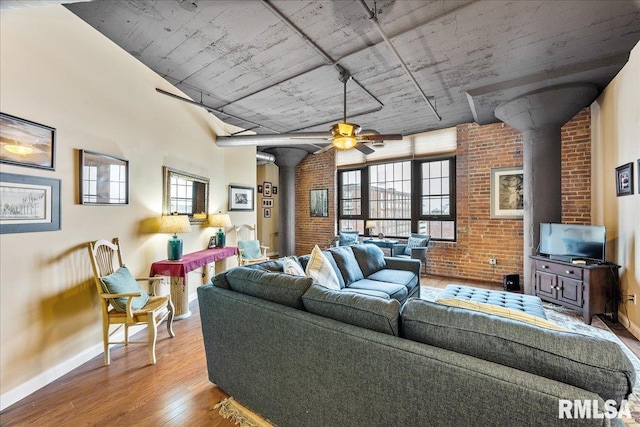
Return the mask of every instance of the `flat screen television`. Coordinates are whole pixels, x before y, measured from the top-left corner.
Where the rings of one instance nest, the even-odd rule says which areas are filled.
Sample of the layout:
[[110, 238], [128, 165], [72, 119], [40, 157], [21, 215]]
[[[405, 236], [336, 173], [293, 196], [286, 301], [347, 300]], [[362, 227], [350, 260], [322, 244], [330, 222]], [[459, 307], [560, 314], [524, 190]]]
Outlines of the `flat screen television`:
[[579, 259], [601, 262], [605, 262], [606, 231], [604, 226], [592, 225], [558, 224], [552, 223], [540, 223], [540, 246], [539, 253], [555, 259], [565, 260], [570, 262]]

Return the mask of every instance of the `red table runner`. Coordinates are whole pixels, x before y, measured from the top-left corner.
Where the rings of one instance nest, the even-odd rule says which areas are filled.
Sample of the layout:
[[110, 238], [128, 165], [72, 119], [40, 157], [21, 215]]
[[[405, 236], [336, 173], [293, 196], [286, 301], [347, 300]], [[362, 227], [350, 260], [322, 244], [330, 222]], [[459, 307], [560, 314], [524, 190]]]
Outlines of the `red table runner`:
[[175, 277], [182, 277], [185, 283], [187, 273], [209, 263], [230, 257], [238, 254], [238, 247], [230, 247], [207, 249], [183, 255], [183, 259], [176, 261], [172, 261], [166, 260], [155, 262], [151, 265], [150, 276], [161, 275]]

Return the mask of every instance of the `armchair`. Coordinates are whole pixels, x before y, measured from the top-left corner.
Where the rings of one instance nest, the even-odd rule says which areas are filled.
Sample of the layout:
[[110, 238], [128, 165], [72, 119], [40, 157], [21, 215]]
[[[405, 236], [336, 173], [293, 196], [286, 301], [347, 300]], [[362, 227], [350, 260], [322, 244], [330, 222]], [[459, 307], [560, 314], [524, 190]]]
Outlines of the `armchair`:
[[408, 239], [407, 243], [399, 244], [394, 244], [392, 252], [394, 257], [417, 259], [421, 261], [421, 266], [424, 265], [424, 270], [426, 275], [426, 261], [430, 236], [425, 234], [412, 233]]
[[340, 231], [337, 237], [336, 246], [347, 246], [357, 244], [359, 243], [359, 231]]
[[[266, 252], [269, 247], [260, 244], [260, 241], [256, 239], [256, 225], [252, 226], [247, 224], [244, 224], [236, 227], [238, 251], [238, 266], [246, 265], [268, 260], [269, 258]], [[243, 230], [245, 235], [245, 239], [242, 239], [241, 237]]]
[[[135, 279], [123, 264], [118, 237], [111, 241], [101, 240], [87, 243], [96, 287], [99, 295], [103, 325], [104, 365], [110, 365], [110, 344], [147, 344], [150, 364], [156, 364], [155, 348], [157, 337], [157, 328], [162, 321], [167, 320], [167, 330], [170, 337], [175, 336], [172, 326], [174, 314], [174, 308], [169, 295], [155, 296], [155, 281], [163, 279], [159, 277], [147, 277]], [[146, 324], [148, 328], [148, 341], [129, 341], [128, 332], [128, 327], [136, 324]], [[110, 342], [110, 325], [124, 325], [124, 342]], [[137, 280], [150, 281], [154, 283], [152, 295], [148, 294], [138, 285]]]

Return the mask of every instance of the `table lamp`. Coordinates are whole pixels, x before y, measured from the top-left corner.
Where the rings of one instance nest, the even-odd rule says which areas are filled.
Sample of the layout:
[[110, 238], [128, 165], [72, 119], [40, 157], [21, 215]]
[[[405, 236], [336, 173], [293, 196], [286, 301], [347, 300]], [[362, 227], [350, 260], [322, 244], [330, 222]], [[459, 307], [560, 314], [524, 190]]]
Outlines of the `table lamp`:
[[221, 212], [220, 213], [209, 215], [209, 226], [214, 227], [220, 228], [216, 234], [216, 245], [219, 247], [225, 247], [226, 241], [226, 237], [225, 233], [224, 228], [232, 226], [230, 216]]
[[368, 231], [369, 236], [372, 236], [372, 230], [376, 228], [376, 222], [371, 220], [367, 220], [365, 224], [365, 228], [369, 230]]
[[179, 215], [175, 214], [171, 215], [162, 216], [160, 225], [159, 232], [164, 233], [174, 233], [173, 237], [169, 239], [167, 248], [168, 254], [168, 260], [176, 261], [182, 259], [183, 249], [183, 241], [177, 235], [177, 233], [183, 233], [190, 232], [191, 228], [188, 215]]

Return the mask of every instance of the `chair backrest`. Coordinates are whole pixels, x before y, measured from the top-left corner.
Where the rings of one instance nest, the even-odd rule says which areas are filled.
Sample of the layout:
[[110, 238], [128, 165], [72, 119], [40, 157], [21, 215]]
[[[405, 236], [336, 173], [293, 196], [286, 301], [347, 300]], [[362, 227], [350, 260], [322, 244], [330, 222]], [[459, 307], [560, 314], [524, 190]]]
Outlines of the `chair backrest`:
[[104, 240], [100, 240], [88, 243], [91, 262], [94, 275], [94, 280], [99, 293], [104, 292], [100, 278], [114, 273], [121, 267], [123, 266], [122, 257], [118, 238], [114, 238], [112, 241]]
[[256, 235], [256, 225], [243, 224], [236, 227], [237, 239], [238, 241], [251, 240], [257, 240]]

